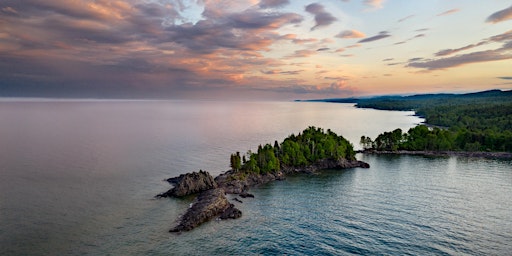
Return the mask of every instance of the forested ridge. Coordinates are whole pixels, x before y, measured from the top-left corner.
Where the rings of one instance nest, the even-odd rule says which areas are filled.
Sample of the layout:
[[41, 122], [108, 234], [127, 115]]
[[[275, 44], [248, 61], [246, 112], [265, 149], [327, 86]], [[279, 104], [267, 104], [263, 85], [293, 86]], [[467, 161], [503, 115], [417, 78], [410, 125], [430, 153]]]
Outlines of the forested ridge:
[[266, 173], [279, 171], [283, 167], [301, 167], [309, 165], [323, 159], [340, 159], [355, 160], [355, 152], [351, 143], [344, 138], [329, 130], [325, 131], [322, 129], [311, 126], [306, 129], [297, 135], [292, 134], [286, 138], [283, 142], [279, 143], [275, 140], [274, 145], [268, 144], [259, 146], [256, 153], [249, 151], [243, 156], [238, 152], [230, 156], [230, 165], [233, 170], [242, 173]]
[[372, 108], [384, 110], [412, 110], [426, 119], [426, 123], [432, 127], [421, 125], [411, 129], [405, 134], [399, 129], [381, 134], [373, 140], [365, 136], [362, 137], [360, 142], [365, 149], [386, 150], [428, 150], [439, 151], [443, 150], [464, 151], [505, 151], [512, 152], [512, 91], [491, 90], [483, 92], [457, 95], [453, 94], [443, 94], [419, 95], [403, 97], [393, 96], [357, 100], [357, 107], [364, 108]]

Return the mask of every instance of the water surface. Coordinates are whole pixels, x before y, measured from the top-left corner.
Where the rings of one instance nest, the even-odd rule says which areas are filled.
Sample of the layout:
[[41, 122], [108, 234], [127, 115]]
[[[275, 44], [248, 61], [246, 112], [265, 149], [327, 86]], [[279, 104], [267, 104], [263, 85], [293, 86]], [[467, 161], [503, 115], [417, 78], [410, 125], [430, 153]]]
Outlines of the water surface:
[[422, 121], [410, 112], [398, 112], [357, 109], [348, 104], [276, 102], [126, 101], [31, 101], [0, 101], [0, 255], [96, 255], [100, 254], [135, 255], [294, 254], [465, 254], [487, 254], [502, 255], [512, 250], [510, 199], [512, 192], [511, 162], [506, 161], [450, 157], [442, 158], [375, 156], [357, 156], [371, 164], [371, 168], [330, 171], [315, 176], [296, 176], [252, 190], [256, 197], [238, 205], [245, 212], [241, 219], [230, 221], [213, 221], [183, 235], [174, 235], [167, 232], [179, 215], [185, 211], [192, 199], [174, 199], [154, 200], [153, 196], [170, 188], [162, 180], [182, 173], [204, 169], [216, 175], [228, 169], [230, 153], [255, 150], [259, 144], [272, 143], [312, 125], [332, 130], [353, 142], [355, 147], [361, 135], [373, 137], [382, 132], [400, 128], [406, 130]]

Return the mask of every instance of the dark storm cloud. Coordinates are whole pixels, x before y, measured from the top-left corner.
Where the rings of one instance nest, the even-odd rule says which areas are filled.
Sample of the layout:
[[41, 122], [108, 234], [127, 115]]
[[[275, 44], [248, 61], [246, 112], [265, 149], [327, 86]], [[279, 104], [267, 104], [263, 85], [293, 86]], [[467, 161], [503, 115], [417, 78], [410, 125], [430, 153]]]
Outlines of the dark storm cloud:
[[317, 3], [308, 4], [305, 8], [306, 11], [314, 15], [315, 21], [315, 26], [312, 27], [311, 30], [314, 30], [319, 27], [327, 26], [331, 24], [336, 21], [337, 21], [337, 18], [336, 18], [329, 13], [325, 11], [325, 9], [323, 5]]

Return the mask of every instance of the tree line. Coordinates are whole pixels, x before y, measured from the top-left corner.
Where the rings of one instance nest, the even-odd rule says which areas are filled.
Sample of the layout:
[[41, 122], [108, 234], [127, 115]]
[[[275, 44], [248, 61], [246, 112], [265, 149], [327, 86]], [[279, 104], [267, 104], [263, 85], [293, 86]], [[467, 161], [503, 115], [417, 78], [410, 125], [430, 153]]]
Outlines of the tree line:
[[509, 130], [502, 133], [487, 133], [470, 131], [466, 129], [441, 129], [436, 127], [430, 128], [424, 125], [420, 125], [410, 129], [407, 133], [402, 133], [402, 129], [396, 129], [391, 132], [385, 132], [379, 135], [373, 140], [366, 136], [361, 136], [360, 143], [365, 150], [392, 151], [402, 150], [419, 151], [497, 151], [512, 152], [512, 134]]
[[278, 171], [283, 167], [301, 167], [309, 165], [323, 159], [344, 159], [355, 160], [355, 152], [352, 145], [349, 141], [333, 132], [329, 128], [326, 132], [322, 129], [311, 126], [306, 129], [297, 135], [292, 134], [279, 143], [275, 140], [274, 145], [268, 144], [258, 146], [257, 152], [248, 151], [246, 155], [241, 156], [239, 152], [230, 155], [230, 167], [235, 171], [259, 173], [266, 173]]
[[358, 101], [358, 107], [382, 109], [387, 110], [413, 110], [419, 115], [425, 118], [427, 124], [438, 127], [432, 129], [425, 126], [418, 126], [399, 136], [400, 131], [385, 132], [373, 140], [363, 135], [360, 141], [364, 148], [370, 148], [378, 150], [443, 150], [466, 151], [505, 151], [512, 152], [512, 91], [505, 91], [493, 90], [482, 92], [458, 95], [447, 94], [420, 95], [404, 97], [383, 97]]

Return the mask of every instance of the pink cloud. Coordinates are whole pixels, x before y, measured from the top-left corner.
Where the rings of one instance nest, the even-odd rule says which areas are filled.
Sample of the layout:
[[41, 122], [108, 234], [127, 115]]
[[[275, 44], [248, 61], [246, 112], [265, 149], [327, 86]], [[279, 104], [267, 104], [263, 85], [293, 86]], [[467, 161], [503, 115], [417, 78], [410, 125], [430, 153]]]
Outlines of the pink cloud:
[[443, 16], [453, 14], [460, 11], [460, 9], [451, 9], [449, 10], [448, 10], [444, 12], [438, 14], [435, 16]]
[[363, 33], [359, 31], [355, 30], [345, 30], [336, 35], [336, 37], [345, 39], [348, 38], [363, 38], [367, 36]]

